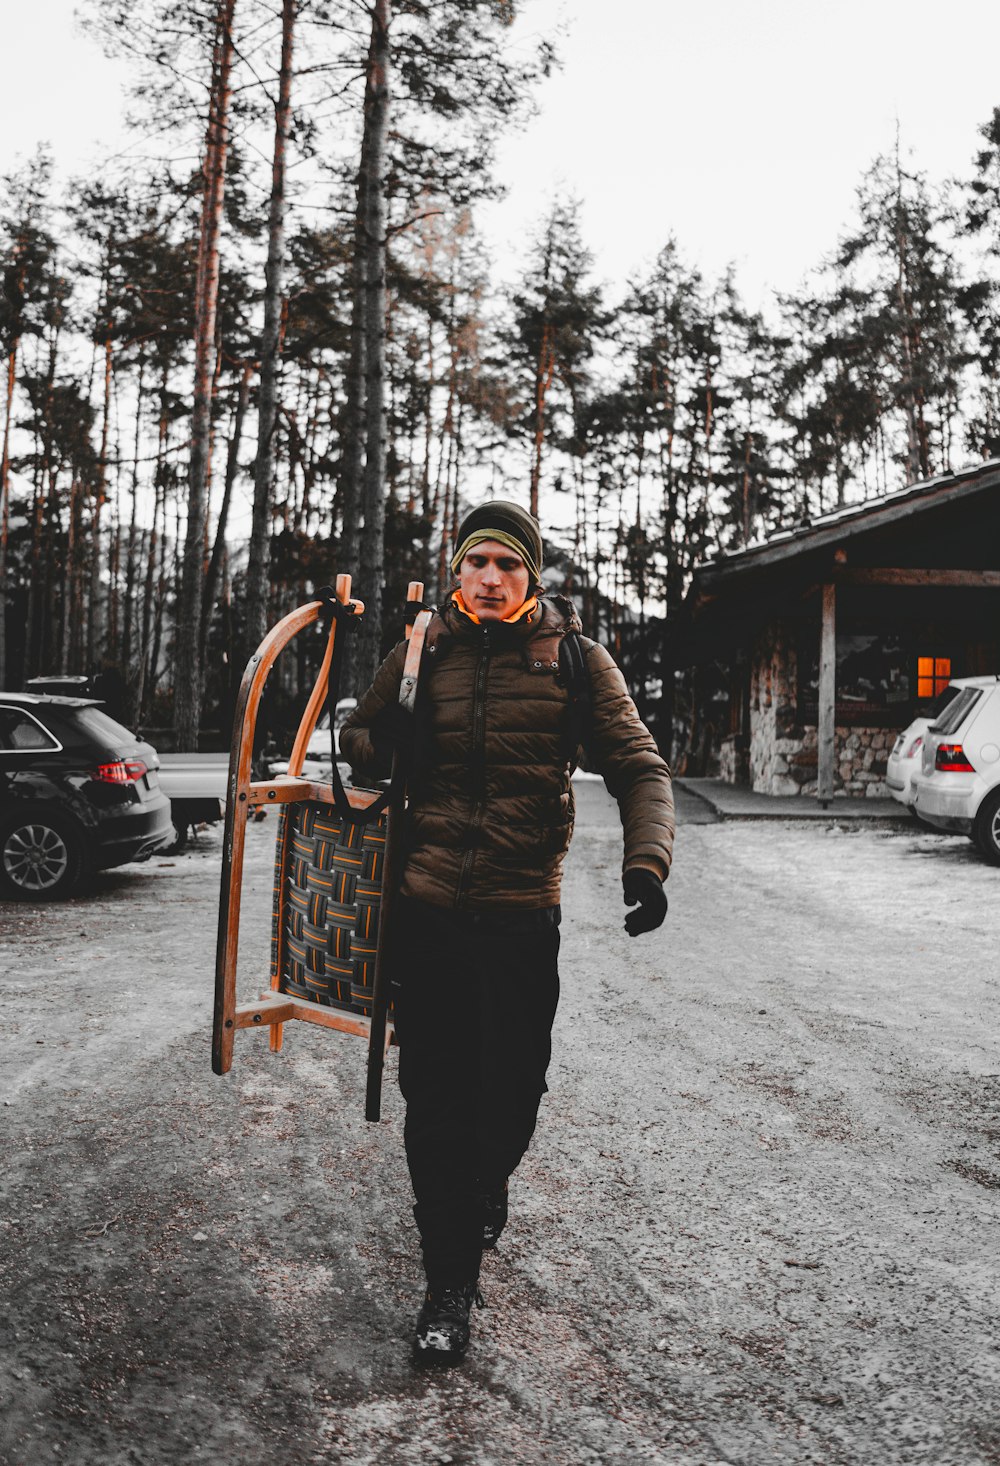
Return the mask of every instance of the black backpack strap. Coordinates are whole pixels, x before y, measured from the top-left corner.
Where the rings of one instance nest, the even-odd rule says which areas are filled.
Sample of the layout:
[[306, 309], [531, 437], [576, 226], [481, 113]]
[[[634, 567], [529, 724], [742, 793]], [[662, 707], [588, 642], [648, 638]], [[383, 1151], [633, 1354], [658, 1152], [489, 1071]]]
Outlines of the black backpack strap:
[[340, 602], [331, 587], [323, 586], [315, 593], [321, 602], [320, 619], [328, 629], [335, 620], [337, 628], [327, 683], [326, 704], [331, 742], [331, 781], [334, 804], [340, 818], [353, 825], [364, 825], [376, 819], [402, 792], [402, 786], [405, 776], [401, 767], [395, 780], [378, 797], [372, 804], [360, 809], [351, 805], [339, 771], [335, 747], [336, 727], [335, 718], [343, 665], [343, 634], [355, 631], [359, 622], [352, 605]]
[[578, 750], [582, 747], [588, 765], [594, 763], [591, 688], [584, 652], [578, 632], [570, 630], [561, 637], [558, 654], [561, 679], [569, 692], [569, 722], [568, 729], [569, 761], [575, 765]]

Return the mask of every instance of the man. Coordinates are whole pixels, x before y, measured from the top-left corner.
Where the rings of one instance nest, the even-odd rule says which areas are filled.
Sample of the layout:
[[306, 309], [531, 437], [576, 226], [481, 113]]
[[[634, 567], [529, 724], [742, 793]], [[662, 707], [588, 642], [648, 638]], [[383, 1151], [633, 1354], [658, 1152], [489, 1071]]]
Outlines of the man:
[[397, 703], [406, 643], [395, 647], [340, 732], [340, 747], [363, 781], [395, 746], [405, 750], [411, 762], [404, 867], [392, 938], [392, 965], [400, 1086], [406, 1102], [405, 1143], [428, 1287], [417, 1323], [413, 1357], [420, 1363], [451, 1364], [466, 1352], [483, 1248], [493, 1248], [507, 1219], [507, 1184], [533, 1135], [551, 1049], [550, 1033], [557, 1003], [561, 867], [572, 835], [574, 806], [570, 777], [584, 720], [588, 756], [619, 802], [624, 832], [623, 887], [630, 935], [658, 927], [663, 919], [675, 821], [669, 771], [640, 719], [618, 668], [604, 648], [580, 636], [585, 687], [573, 686], [571, 648], [561, 643], [581, 626], [568, 600], [541, 595], [542, 536], [536, 519], [515, 503], [494, 500], [471, 511], [461, 525], [452, 566], [459, 585], [428, 627], [413, 728]]

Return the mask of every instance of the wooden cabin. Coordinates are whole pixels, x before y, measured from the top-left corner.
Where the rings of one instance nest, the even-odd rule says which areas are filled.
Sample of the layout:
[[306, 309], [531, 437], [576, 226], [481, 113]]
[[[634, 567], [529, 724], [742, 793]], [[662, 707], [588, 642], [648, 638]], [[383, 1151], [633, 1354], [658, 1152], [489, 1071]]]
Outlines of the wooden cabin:
[[674, 663], [697, 670], [710, 663], [729, 671], [728, 725], [716, 731], [720, 776], [773, 795], [814, 795], [824, 802], [836, 794], [883, 796], [886, 763], [897, 733], [919, 715], [927, 715], [950, 678], [1000, 672], [1000, 459], [938, 478], [801, 523], [761, 543], [697, 567], [673, 639]]

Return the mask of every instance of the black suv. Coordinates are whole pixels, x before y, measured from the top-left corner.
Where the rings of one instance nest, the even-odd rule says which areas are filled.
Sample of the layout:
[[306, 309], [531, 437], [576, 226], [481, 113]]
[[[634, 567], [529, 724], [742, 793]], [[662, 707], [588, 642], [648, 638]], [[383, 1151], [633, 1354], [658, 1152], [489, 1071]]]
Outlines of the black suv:
[[169, 801], [158, 787], [156, 751], [103, 712], [92, 700], [0, 691], [0, 898], [55, 901], [68, 895], [83, 873], [143, 859], [173, 839]]

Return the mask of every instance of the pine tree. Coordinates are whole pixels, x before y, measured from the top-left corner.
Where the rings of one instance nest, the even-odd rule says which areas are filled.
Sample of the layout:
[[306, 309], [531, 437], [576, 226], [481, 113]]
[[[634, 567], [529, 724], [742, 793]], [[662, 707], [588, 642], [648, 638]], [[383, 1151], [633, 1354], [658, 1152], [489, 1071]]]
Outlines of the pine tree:
[[537, 516], [545, 445], [557, 426], [573, 429], [566, 411], [581, 394], [595, 345], [604, 321], [600, 290], [586, 280], [593, 260], [581, 241], [578, 202], [558, 200], [544, 221], [531, 253], [522, 283], [512, 298], [512, 322], [507, 342], [509, 368], [521, 387], [510, 430], [530, 440], [529, 501], [531, 512]]
[[967, 415], [966, 442], [971, 451], [982, 457], [1000, 457], [1000, 282], [997, 278], [997, 262], [1000, 258], [1000, 106], [978, 130], [983, 144], [974, 156], [975, 173], [966, 186], [963, 229], [979, 246], [982, 252], [980, 268], [973, 279], [967, 281], [959, 293], [959, 306], [969, 329], [976, 372], [977, 398]]
[[954, 414], [965, 351], [958, 305], [958, 282], [950, 254], [941, 241], [944, 224], [942, 208], [932, 197], [924, 175], [903, 168], [898, 146], [894, 155], [877, 157], [859, 189], [859, 224], [842, 242], [833, 259], [839, 287], [852, 287], [851, 303], [859, 307], [854, 328], [865, 349], [878, 361], [883, 432], [895, 437], [895, 424], [900, 424], [902, 441], [892, 447], [908, 482], [928, 477], [932, 472], [950, 468], [951, 419]]

